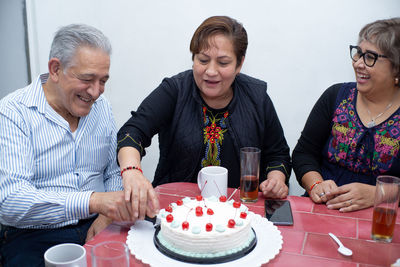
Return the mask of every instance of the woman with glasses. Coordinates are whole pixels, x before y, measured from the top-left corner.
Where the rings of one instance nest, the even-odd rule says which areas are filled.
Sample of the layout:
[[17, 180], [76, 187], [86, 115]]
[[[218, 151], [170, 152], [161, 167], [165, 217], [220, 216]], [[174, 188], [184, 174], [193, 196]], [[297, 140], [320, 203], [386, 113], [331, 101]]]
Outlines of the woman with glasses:
[[383, 174], [400, 176], [400, 108], [400, 18], [393, 19], [379, 20], [364, 26], [359, 33], [358, 45], [350, 47], [350, 54], [355, 73], [356, 83], [349, 83], [335, 84], [326, 90], [317, 102], [310, 114], [300, 138], [293, 152], [293, 167], [299, 182], [315, 203], [326, 203], [329, 209], [338, 209], [343, 212], [358, 210], [372, 206], [374, 199], [376, 176]]

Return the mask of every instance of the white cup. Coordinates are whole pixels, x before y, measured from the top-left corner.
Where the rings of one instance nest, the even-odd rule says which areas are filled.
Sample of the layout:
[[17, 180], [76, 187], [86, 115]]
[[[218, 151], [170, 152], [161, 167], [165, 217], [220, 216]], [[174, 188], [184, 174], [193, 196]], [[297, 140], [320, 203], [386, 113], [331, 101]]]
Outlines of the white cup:
[[198, 174], [198, 186], [200, 190], [203, 197], [209, 197], [214, 196], [218, 197], [222, 196], [227, 196], [227, 191], [228, 171], [226, 168], [218, 166], [209, 166], [201, 169]]
[[86, 256], [86, 249], [82, 246], [77, 244], [71, 243], [64, 243], [62, 244], [56, 245], [48, 249], [47, 250], [44, 255], [45, 265], [47, 267], [87, 267]]

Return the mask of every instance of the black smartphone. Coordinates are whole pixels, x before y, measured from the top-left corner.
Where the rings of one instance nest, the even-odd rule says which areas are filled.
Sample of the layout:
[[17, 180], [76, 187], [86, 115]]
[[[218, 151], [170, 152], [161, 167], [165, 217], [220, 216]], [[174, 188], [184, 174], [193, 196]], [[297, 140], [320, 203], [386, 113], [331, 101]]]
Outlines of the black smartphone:
[[290, 203], [288, 200], [284, 200], [266, 199], [265, 202], [265, 217], [275, 225], [293, 225], [293, 217]]

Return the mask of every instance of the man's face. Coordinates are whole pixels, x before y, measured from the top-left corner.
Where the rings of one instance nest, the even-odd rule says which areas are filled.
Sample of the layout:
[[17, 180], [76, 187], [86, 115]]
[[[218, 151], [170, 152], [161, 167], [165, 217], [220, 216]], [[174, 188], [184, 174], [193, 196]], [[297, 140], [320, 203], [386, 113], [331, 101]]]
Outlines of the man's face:
[[110, 58], [109, 55], [102, 50], [88, 47], [80, 47], [77, 51], [73, 59], [72, 59], [70, 67], [66, 68], [61, 67], [59, 74], [59, 78], [56, 91], [57, 95], [52, 104], [53, 108], [55, 106], [56, 111], [63, 116], [82, 117], [88, 115], [92, 106], [95, 101], [104, 91], [106, 83], [109, 77]]

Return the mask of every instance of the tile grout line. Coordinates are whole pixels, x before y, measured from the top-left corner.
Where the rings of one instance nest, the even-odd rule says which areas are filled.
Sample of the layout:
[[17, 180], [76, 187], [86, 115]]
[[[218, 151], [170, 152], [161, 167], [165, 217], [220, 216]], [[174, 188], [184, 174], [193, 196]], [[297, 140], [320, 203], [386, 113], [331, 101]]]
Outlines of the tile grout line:
[[[316, 213], [312, 212], [311, 214], [316, 215], [326, 216], [339, 218], [350, 219], [356, 220], [359, 219], [367, 221], [371, 221], [368, 219], [364, 219], [355, 217], [347, 216], [340, 216], [331, 214], [321, 213]], [[296, 211], [294, 212], [303, 213], [308, 213], [310, 212], [302, 211]]]
[[356, 223], [356, 238], [359, 239], [359, 221], [357, 218]]
[[308, 237], [308, 232], [305, 232], [305, 233], [302, 246], [300, 253], [301, 255], [305, 255], [303, 254], [305, 247], [306, 241]]

